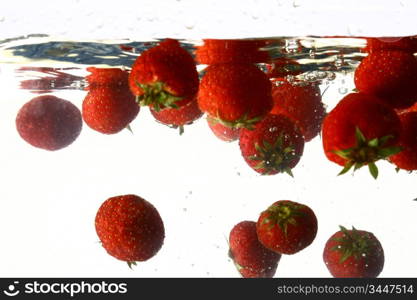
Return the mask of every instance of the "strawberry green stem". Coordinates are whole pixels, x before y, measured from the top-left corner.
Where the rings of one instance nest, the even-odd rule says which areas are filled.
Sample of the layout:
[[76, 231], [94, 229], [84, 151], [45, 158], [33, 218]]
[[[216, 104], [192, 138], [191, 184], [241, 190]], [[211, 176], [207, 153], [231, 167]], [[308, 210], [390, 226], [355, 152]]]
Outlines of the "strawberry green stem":
[[353, 166], [354, 171], [366, 165], [367, 165], [370, 173], [375, 179], [378, 177], [378, 169], [375, 162], [379, 160], [384, 159], [401, 151], [401, 148], [396, 146], [386, 146], [387, 142], [394, 137], [389, 135], [379, 138], [367, 139], [357, 126], [355, 129], [356, 146], [347, 149], [337, 150], [334, 153], [346, 160], [345, 166], [338, 175], [346, 174]]
[[136, 85], [142, 89], [143, 94], [136, 97], [136, 102], [141, 106], [151, 106], [157, 112], [164, 108], [178, 108], [177, 102], [183, 99], [182, 97], [178, 97], [171, 94], [165, 90], [165, 84], [162, 82], [157, 82], [150, 84], [142, 84], [136, 81]]

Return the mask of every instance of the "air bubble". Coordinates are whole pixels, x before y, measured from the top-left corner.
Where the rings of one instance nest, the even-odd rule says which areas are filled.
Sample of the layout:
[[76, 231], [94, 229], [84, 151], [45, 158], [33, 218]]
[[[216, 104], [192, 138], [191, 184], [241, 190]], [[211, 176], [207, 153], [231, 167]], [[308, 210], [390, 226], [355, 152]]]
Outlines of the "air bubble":
[[295, 40], [286, 40], [285, 49], [287, 53], [296, 53], [300, 52], [301, 48], [299, 41]]
[[342, 86], [343, 87], [339, 87], [338, 92], [343, 95], [347, 93], [348, 91], [348, 89], [347, 88]]

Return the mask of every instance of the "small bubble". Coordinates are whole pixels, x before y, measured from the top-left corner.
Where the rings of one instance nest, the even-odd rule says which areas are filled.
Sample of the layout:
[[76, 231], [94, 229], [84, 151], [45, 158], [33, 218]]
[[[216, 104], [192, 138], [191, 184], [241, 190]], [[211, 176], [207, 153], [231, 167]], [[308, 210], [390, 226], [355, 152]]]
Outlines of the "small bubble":
[[235, 173], [239, 176], [242, 174], [239, 172]]
[[275, 132], [279, 129], [276, 127], [272, 127], [268, 129], [270, 130], [269, 131], [271, 132]]
[[310, 49], [309, 54], [310, 58], [314, 59], [316, 57], [316, 53], [315, 49]]
[[183, 208], [183, 211], [186, 212], [187, 212], [187, 208]]
[[345, 87], [339, 87], [338, 92], [343, 95], [347, 93], [348, 91], [349, 90]]
[[286, 40], [285, 49], [287, 53], [295, 53], [300, 52], [301, 48], [300, 43], [296, 40]]
[[362, 257], [366, 257], [366, 253], [362, 253], [361, 255]]

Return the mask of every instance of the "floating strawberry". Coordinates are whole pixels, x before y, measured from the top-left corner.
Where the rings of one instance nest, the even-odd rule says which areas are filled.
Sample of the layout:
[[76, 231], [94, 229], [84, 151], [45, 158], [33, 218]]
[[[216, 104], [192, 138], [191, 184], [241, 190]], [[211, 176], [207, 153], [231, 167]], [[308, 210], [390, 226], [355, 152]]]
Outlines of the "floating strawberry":
[[282, 114], [292, 119], [300, 129], [306, 141], [307, 142], [317, 136], [321, 130], [321, 125], [326, 112], [322, 101], [321, 92], [319, 86], [314, 83], [291, 83], [287, 81], [279, 81], [272, 89], [272, 95], [274, 102], [274, 106], [270, 113], [275, 114]]
[[351, 231], [340, 225], [341, 230], [332, 235], [326, 243], [323, 254], [323, 259], [329, 271], [333, 277], [356, 278], [374, 278], [378, 276], [382, 270], [384, 265], [384, 254], [382, 246], [376, 237], [370, 232], [355, 229], [353, 226]]
[[142, 106], [150, 106], [157, 111], [164, 108], [177, 108], [189, 102], [198, 90], [199, 80], [194, 59], [185, 49], [181, 47], [178, 41], [173, 39], [166, 39], [158, 45], [145, 51], [137, 58], [132, 67], [129, 78], [129, 86], [134, 95], [136, 95], [138, 103]]
[[203, 45], [196, 47], [196, 59], [198, 63], [211, 65], [213, 64], [236, 63], [263, 63], [270, 61], [269, 53], [261, 48], [268, 45], [268, 41], [264, 40], [248, 39], [244, 40], [222, 39], [205, 39]]
[[114, 134], [119, 132], [126, 127], [135, 119], [139, 112], [139, 106], [135, 103], [135, 98], [130, 91], [128, 85], [128, 72], [120, 69], [112, 68], [107, 69], [89, 68], [91, 75], [87, 76], [87, 80], [89, 84], [88, 88], [89, 92], [84, 99], [82, 106], [82, 115], [84, 120], [89, 127], [99, 132], [106, 134]]
[[384, 50], [373, 52], [363, 59], [355, 71], [354, 79], [357, 90], [361, 92], [375, 95], [393, 108], [405, 108], [410, 106], [417, 101], [417, 59], [410, 53], [404, 51]]
[[201, 110], [224, 125], [233, 128], [253, 128], [253, 125], [260, 121], [272, 108], [271, 84], [267, 76], [255, 66], [250, 64], [220, 64], [207, 67], [206, 72], [201, 81], [198, 96], [198, 102]]
[[377, 178], [378, 174], [378, 170], [375, 163], [379, 160], [388, 158], [391, 155], [398, 153], [400, 149], [397, 144], [401, 129], [400, 121], [394, 110], [383, 103], [377, 98], [373, 96], [360, 93], [353, 93], [344, 97], [338, 104], [324, 119], [322, 133], [323, 148], [328, 159], [344, 167], [344, 168], [339, 174], [347, 173], [353, 166], [355, 170], [363, 166], [367, 165], [373, 177]]
[[145, 261], [156, 255], [162, 246], [165, 235], [165, 231], [163, 222], [157, 210], [152, 204], [138, 196], [134, 195], [123, 195], [109, 198], [100, 206], [95, 219], [95, 228], [102, 245], [108, 253], [110, 255], [120, 260], [128, 262], [129, 267], [135, 265], [137, 261]]
[[231, 128], [226, 126], [219, 122], [214, 118], [208, 115], [207, 118], [207, 122], [209, 127], [216, 137], [223, 141], [230, 142], [237, 140], [239, 138], [240, 130], [239, 128]]
[[300, 131], [293, 121], [283, 115], [273, 115], [271, 114], [256, 125], [255, 129], [251, 130], [247, 129], [241, 129], [239, 144], [242, 155], [249, 166], [259, 173], [266, 175], [271, 175], [284, 172], [292, 176], [292, 170], [298, 163], [303, 153], [304, 147], [304, 139]]
[[408, 37], [396, 37], [374, 38], [366, 38], [366, 43], [367, 41], [366, 47], [362, 50], [365, 52], [373, 52], [381, 50], [399, 50], [411, 53], [417, 52], [417, 36], [410, 36]]
[[199, 108], [196, 98], [192, 100], [185, 105], [178, 108], [168, 108], [158, 111], [153, 110], [155, 109], [150, 108], [150, 110], [155, 119], [164, 124], [169, 126], [173, 128], [178, 128], [181, 135], [184, 131], [184, 126], [192, 123], [196, 120], [200, 118], [203, 114]]
[[230, 248], [229, 255], [233, 260], [240, 274], [246, 278], [272, 278], [276, 271], [281, 255], [266, 248], [259, 242], [256, 230], [256, 222], [250, 221], [242, 221], [234, 226], [230, 233], [229, 240]]
[[307, 206], [293, 201], [285, 200], [281, 200], [274, 203], [267, 209], [261, 213], [257, 222], [257, 233], [259, 241], [267, 248], [278, 253], [285, 254], [294, 254], [302, 250], [311, 244], [315, 238], [317, 231], [317, 219], [313, 211]]
[[398, 153], [389, 157], [389, 160], [393, 163], [400, 169], [402, 169], [410, 171], [417, 170], [417, 112], [408, 112], [399, 115], [400, 121], [401, 119], [402, 129], [398, 145], [402, 150]]
[[75, 105], [68, 101], [51, 95], [42, 95], [34, 98], [22, 106], [17, 115], [16, 120], [16, 128], [20, 136], [27, 142], [33, 146], [47, 150], [59, 150], [69, 145], [76, 140], [80, 133], [82, 128], [82, 120], [80, 111]]

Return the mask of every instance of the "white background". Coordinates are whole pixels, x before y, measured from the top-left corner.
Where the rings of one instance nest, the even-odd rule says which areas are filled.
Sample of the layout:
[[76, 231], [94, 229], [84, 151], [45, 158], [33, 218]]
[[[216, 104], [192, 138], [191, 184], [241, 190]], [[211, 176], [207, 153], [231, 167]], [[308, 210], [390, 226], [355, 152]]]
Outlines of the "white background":
[[[379, 238], [385, 250], [386, 262], [381, 277], [417, 277], [417, 223], [416, 175], [403, 172], [397, 173], [387, 162], [380, 162], [380, 176], [376, 182], [365, 170], [340, 177], [336, 176], [340, 168], [324, 158], [320, 137], [307, 144], [301, 162], [294, 170], [294, 180], [287, 175], [259, 176], [244, 163], [236, 143], [224, 143], [214, 137], [203, 119], [186, 128], [184, 136], [179, 137], [176, 131], [154, 122], [146, 108], [142, 108], [137, 119], [132, 123], [133, 135], [126, 130], [116, 135], [108, 136], [92, 131], [85, 125], [79, 139], [65, 149], [52, 152], [35, 149], [20, 139], [13, 125], [17, 110], [34, 95], [17, 89], [16, 79], [7, 69], [11, 66], [0, 65], [0, 137], [0, 232], [2, 239], [0, 262], [0, 275], [12, 277], [36, 276], [167, 277], [234, 277], [239, 275], [227, 256], [227, 238], [232, 227], [241, 220], [256, 220], [260, 212], [277, 200], [288, 199], [308, 204], [316, 213], [319, 223], [318, 236], [311, 246], [296, 255], [282, 257], [276, 277], [330, 277], [321, 257], [325, 241], [342, 225], [370, 231]], [[400, 35], [415, 34], [416, 1], [197, 1], [119, 1], [115, 3], [96, 1], [66, 1], [59, 4], [55, 1], [14, 1], [0, 11], [0, 37], [11, 37], [33, 33], [45, 33], [77, 39], [88, 38], [110, 38], [185, 37], [189, 38], [333, 34], [344, 35]], [[165, 222], [166, 236], [164, 246], [155, 257], [131, 270], [123, 263], [107, 255], [99, 243], [94, 228], [94, 218], [98, 208], [108, 197], [130, 193], [140, 195], [156, 206]], [[325, 102], [330, 108], [341, 99], [339, 78], [325, 94]], [[80, 106], [85, 92], [72, 91], [55, 94]], [[347, 90], [353, 89], [351, 78], [345, 78]]]

